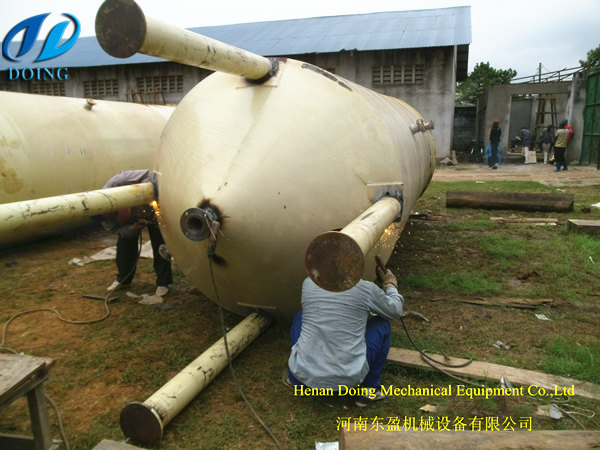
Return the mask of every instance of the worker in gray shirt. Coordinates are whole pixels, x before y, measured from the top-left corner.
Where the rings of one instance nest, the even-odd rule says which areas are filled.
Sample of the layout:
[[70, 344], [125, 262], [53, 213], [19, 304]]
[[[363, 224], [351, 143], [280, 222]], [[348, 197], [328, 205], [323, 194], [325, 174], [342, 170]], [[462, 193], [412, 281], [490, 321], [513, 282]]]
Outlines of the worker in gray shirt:
[[[165, 296], [168, 291], [168, 285], [173, 283], [170, 257], [161, 257], [161, 247], [166, 247], [153, 208], [149, 205], [142, 205], [136, 207], [126, 208], [105, 216], [101, 218], [103, 227], [108, 231], [117, 235], [116, 252], [116, 264], [118, 272], [116, 279], [108, 288], [110, 292], [130, 286], [136, 271], [139, 254], [138, 240], [143, 229], [146, 228], [150, 237], [153, 254], [153, 265], [156, 275], [156, 296]], [[151, 170], [126, 170], [118, 173], [105, 183], [104, 188], [110, 188], [149, 182], [154, 183], [155, 175]]]
[[291, 354], [288, 361], [289, 370], [284, 381], [291, 385], [300, 385], [312, 388], [328, 388], [339, 395], [349, 387], [369, 387], [377, 395], [363, 396], [357, 401], [357, 406], [365, 406], [369, 401], [382, 399], [380, 376], [386, 360], [391, 341], [389, 320], [400, 318], [403, 312], [403, 298], [397, 291], [397, 279], [390, 270], [378, 268], [378, 273], [383, 285], [383, 289], [372, 282], [361, 279], [353, 288], [340, 292], [330, 292], [319, 287], [309, 278], [305, 279], [302, 286], [301, 311], [295, 316], [291, 329]]

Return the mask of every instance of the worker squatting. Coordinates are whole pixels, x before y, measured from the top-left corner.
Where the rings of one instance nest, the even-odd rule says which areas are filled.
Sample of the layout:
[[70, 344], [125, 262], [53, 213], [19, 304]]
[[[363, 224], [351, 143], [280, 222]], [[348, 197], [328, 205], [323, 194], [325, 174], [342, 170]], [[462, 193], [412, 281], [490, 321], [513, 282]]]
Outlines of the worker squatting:
[[[457, 385], [421, 387], [414, 387], [410, 385], [403, 387], [385, 386], [381, 385], [381, 393], [387, 396], [439, 396], [443, 397], [448, 396], [467, 397], [471, 399], [476, 397], [487, 398], [499, 396], [522, 396], [527, 395], [535, 397], [574, 396], [574, 385], [567, 387], [555, 385], [553, 389], [541, 387], [536, 385], [507, 388], [501, 387], [473, 387], [462, 385]], [[349, 387], [345, 385], [338, 385], [337, 391], [332, 388], [312, 388], [302, 385], [294, 385], [294, 396], [361, 396], [373, 399], [377, 394], [377, 388], [371, 387]]]

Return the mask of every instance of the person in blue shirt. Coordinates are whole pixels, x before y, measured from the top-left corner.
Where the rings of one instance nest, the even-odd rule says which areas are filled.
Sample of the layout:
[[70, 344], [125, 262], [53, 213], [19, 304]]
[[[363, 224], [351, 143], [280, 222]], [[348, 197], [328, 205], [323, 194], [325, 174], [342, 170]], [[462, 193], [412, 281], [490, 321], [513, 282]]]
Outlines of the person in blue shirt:
[[295, 316], [292, 324], [290, 336], [292, 345], [285, 382], [290, 385], [301, 385], [313, 388], [329, 388], [334, 392], [339, 392], [343, 387], [355, 389], [358, 385], [369, 389], [376, 394], [370, 396], [359, 396], [356, 405], [362, 406], [385, 397], [381, 392], [381, 375], [391, 343], [391, 331], [389, 321], [400, 318], [403, 313], [403, 298], [397, 291], [397, 279], [389, 269], [378, 268], [378, 273], [383, 285], [383, 289], [372, 282], [361, 279], [353, 288], [340, 292], [330, 292], [319, 287], [308, 277], [303, 281], [301, 303], [302, 311]]

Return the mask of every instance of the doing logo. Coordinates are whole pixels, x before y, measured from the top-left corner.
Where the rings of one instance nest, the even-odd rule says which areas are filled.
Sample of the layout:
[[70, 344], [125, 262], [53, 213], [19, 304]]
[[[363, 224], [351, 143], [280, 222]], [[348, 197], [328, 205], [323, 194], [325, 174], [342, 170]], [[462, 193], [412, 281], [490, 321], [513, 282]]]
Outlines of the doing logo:
[[[44, 21], [50, 13], [45, 13], [28, 18], [13, 27], [6, 36], [2, 45], [2, 53], [3, 57], [12, 62], [19, 62], [19, 58], [31, 51], [37, 39]], [[80, 24], [76, 17], [66, 13], [62, 14], [71, 20], [69, 21], [64, 21], [57, 24], [51, 29], [46, 38], [40, 53], [34, 62], [39, 62], [49, 60], [61, 55], [68, 51], [74, 45], [78, 38], [80, 33]], [[13, 59], [9, 52], [9, 47], [13, 40], [21, 31], [24, 31], [24, 37], [19, 50]], [[60, 43], [67, 26], [72, 22], [75, 28], [72, 36], [63, 43]]]

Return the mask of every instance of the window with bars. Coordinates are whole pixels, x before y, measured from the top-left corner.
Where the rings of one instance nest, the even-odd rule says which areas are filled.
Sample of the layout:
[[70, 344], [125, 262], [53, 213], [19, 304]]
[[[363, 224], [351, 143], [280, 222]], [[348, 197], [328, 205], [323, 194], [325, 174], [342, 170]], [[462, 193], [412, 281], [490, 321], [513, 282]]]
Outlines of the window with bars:
[[137, 78], [137, 87], [141, 92], [154, 93], [152, 92], [172, 93], [183, 92], [183, 75], [166, 75], [164, 76], [150, 76]]
[[374, 66], [372, 68], [372, 82], [374, 85], [385, 84], [419, 84], [423, 82], [424, 76], [424, 69], [423, 64], [404, 64], [400, 65]]
[[46, 95], [55, 96], [66, 96], [66, 91], [64, 82], [56, 81], [44, 81], [40, 82], [31, 82], [31, 92], [34, 94]]
[[100, 98], [109, 96], [113, 96], [117, 97], [119, 94], [119, 87], [117, 79], [109, 79], [105, 80], [94, 80], [84, 81], [83, 85], [84, 89], [84, 97], [89, 98]]

